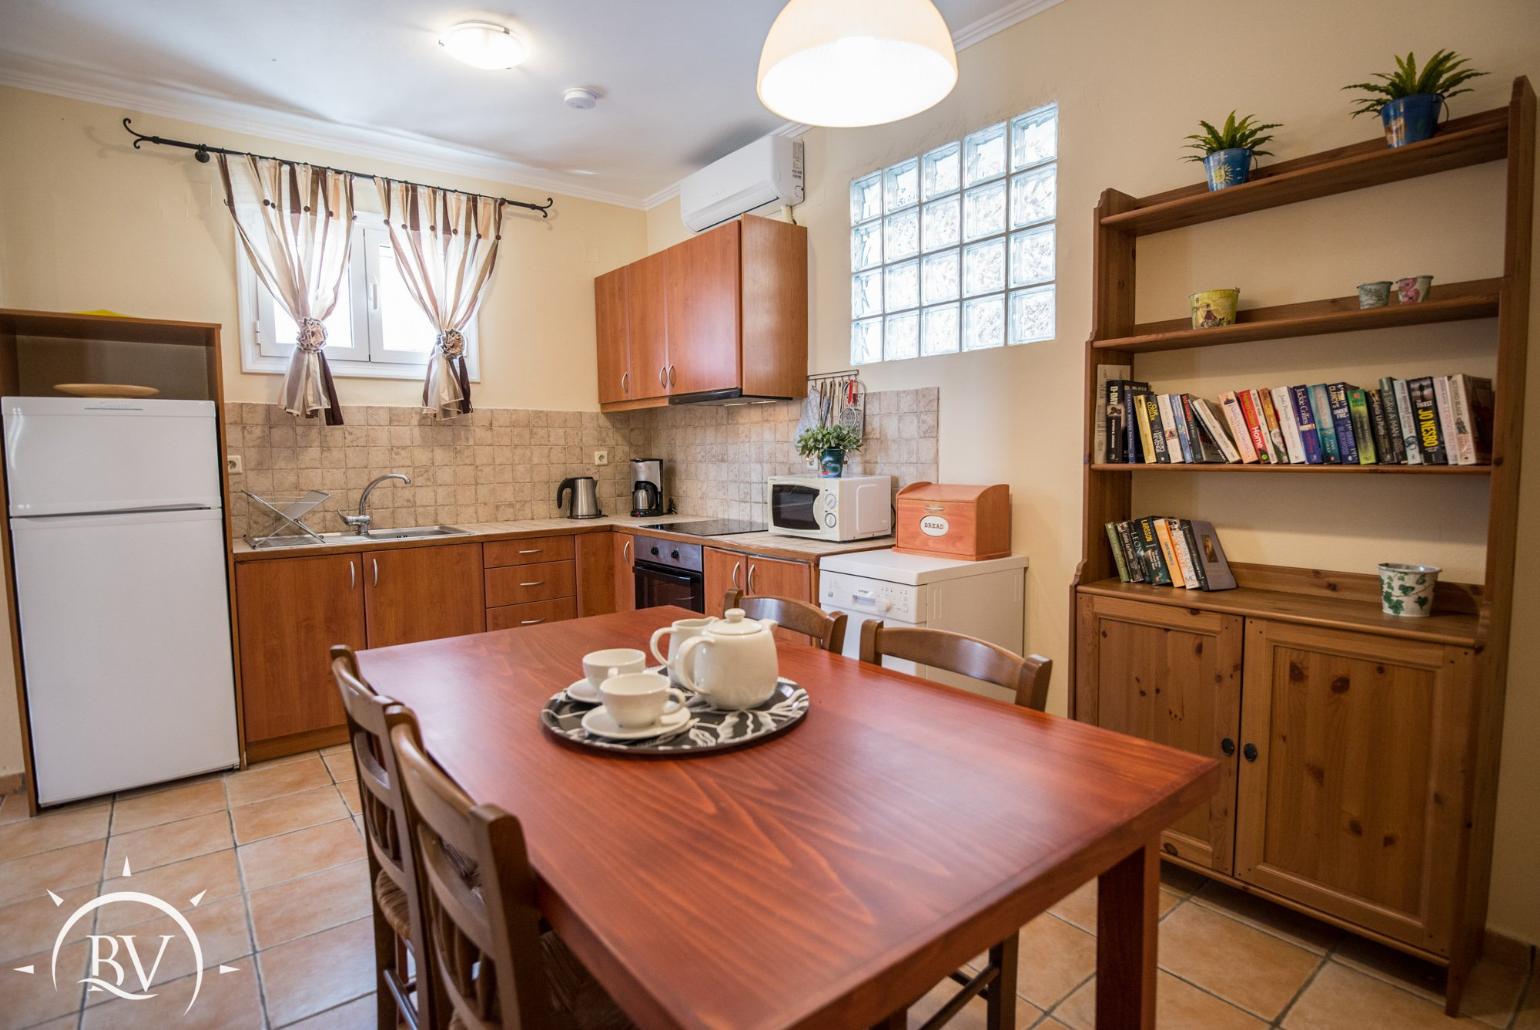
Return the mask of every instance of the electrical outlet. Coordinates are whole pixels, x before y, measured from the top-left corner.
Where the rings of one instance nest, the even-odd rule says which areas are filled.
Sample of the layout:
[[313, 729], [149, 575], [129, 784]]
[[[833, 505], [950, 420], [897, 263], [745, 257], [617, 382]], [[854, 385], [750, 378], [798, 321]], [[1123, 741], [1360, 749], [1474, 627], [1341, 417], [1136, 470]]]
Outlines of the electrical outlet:
[[609, 463], [609, 455], [607, 450], [595, 450], [593, 453], [593, 463], [597, 466], [607, 466]]
[[229, 454], [226, 459], [226, 467], [227, 473], [232, 475], [241, 474], [243, 470], [242, 457], [236, 454]]

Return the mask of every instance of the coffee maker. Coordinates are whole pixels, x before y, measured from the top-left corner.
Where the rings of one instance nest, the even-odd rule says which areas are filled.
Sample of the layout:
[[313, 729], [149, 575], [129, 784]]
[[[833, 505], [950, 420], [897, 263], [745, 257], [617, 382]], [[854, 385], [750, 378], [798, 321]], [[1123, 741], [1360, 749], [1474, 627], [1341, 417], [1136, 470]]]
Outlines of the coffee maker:
[[645, 459], [631, 459], [630, 464], [630, 478], [632, 505], [631, 516], [636, 517], [654, 517], [666, 514], [663, 493], [663, 463], [661, 459], [649, 458]]

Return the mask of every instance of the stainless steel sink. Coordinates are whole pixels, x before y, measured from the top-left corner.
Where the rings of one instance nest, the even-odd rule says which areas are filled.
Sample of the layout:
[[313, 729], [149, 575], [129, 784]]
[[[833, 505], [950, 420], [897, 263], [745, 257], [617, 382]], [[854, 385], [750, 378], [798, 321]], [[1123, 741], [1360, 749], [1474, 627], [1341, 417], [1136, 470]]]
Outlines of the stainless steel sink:
[[317, 538], [297, 535], [276, 536], [247, 540], [252, 549], [263, 550], [316, 546], [353, 545], [372, 542], [443, 537], [463, 535], [468, 531], [460, 528], [446, 525], [374, 530], [366, 535], [353, 532], [338, 532], [317, 534]]
[[446, 525], [392, 529], [371, 530], [362, 540], [388, 540], [411, 539], [461, 535], [468, 532], [460, 528]]

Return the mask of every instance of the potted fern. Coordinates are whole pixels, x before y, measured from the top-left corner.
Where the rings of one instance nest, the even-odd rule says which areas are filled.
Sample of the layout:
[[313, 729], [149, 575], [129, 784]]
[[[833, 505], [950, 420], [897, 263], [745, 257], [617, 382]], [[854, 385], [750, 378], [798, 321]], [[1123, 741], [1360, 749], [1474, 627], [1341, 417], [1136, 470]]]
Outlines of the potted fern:
[[859, 451], [862, 445], [861, 436], [852, 428], [841, 423], [830, 426], [812, 427], [802, 432], [796, 442], [797, 449], [804, 458], [812, 459], [816, 455], [819, 460], [819, 474], [824, 477], [835, 478], [842, 476], [847, 453]]
[[1187, 148], [1197, 152], [1187, 156], [1186, 160], [1200, 162], [1204, 164], [1210, 191], [1217, 191], [1249, 180], [1254, 159], [1259, 156], [1271, 156], [1270, 152], [1260, 148], [1274, 137], [1268, 131], [1282, 126], [1276, 123], [1257, 123], [1253, 114], [1237, 120], [1233, 110], [1219, 129], [1207, 121], [1199, 120], [1204, 132], [1187, 136]]
[[1345, 85], [1343, 90], [1361, 90], [1369, 95], [1356, 99], [1354, 115], [1377, 113], [1381, 116], [1388, 146], [1398, 147], [1430, 138], [1436, 131], [1440, 114], [1450, 97], [1472, 91], [1464, 83], [1487, 73], [1467, 68], [1468, 60], [1453, 51], [1440, 49], [1419, 70], [1413, 51], [1404, 58], [1395, 55], [1396, 73], [1374, 73], [1375, 80]]

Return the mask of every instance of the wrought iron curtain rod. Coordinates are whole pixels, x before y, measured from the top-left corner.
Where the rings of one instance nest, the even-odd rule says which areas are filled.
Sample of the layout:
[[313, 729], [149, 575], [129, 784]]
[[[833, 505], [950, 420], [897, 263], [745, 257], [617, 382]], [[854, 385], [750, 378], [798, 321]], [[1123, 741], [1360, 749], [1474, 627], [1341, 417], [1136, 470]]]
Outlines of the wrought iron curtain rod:
[[[138, 149], [145, 143], [191, 150], [199, 163], [209, 163], [210, 155], [215, 153], [236, 156], [245, 156], [291, 163], [297, 163], [285, 159], [204, 144], [172, 139], [140, 133], [131, 127], [131, 118], [125, 117], [122, 122], [126, 131], [135, 138], [133, 148]], [[555, 199], [548, 197], [544, 205], [498, 197], [501, 204], [539, 212], [543, 218], [548, 218]], [[311, 164], [321, 170], [362, 178], [375, 178], [369, 174], [328, 166]], [[396, 180], [412, 186], [442, 190], [468, 196], [478, 195], [467, 191], [431, 186], [406, 180]]]

